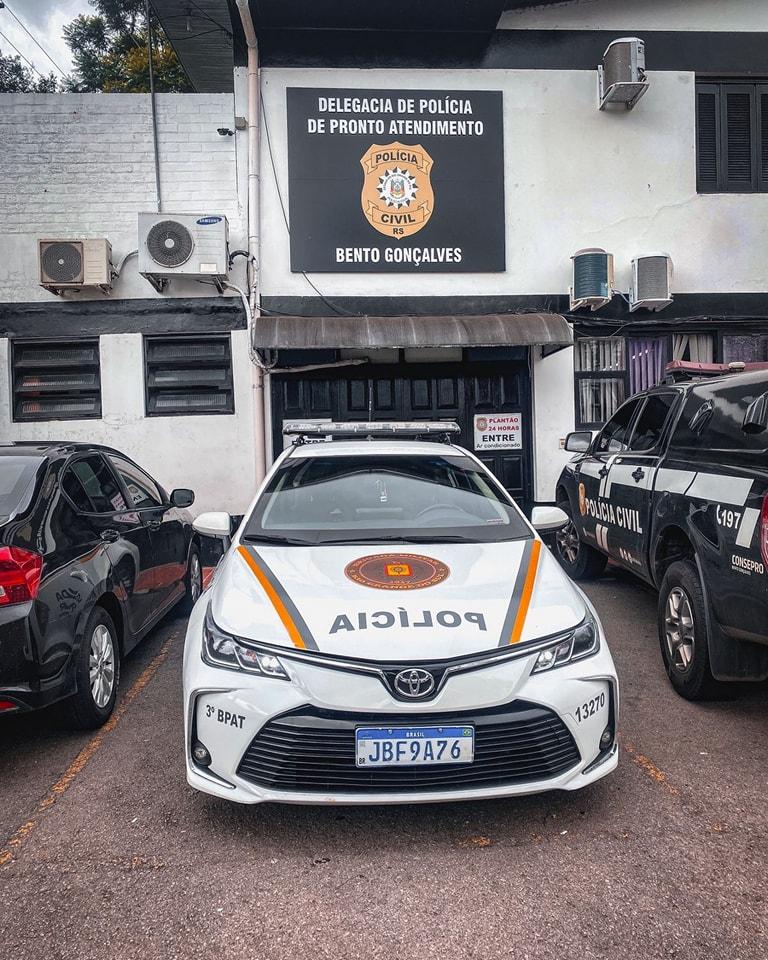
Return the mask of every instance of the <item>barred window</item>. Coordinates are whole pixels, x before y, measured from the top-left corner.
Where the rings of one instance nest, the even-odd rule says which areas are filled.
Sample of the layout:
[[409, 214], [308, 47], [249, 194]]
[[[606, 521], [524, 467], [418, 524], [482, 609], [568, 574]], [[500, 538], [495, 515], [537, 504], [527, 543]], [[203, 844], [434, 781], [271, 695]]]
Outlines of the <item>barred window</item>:
[[621, 338], [580, 338], [575, 343], [576, 417], [578, 427], [593, 428], [600, 426], [608, 420], [625, 399], [626, 361], [625, 341]]
[[181, 335], [151, 336], [144, 337], [144, 355], [147, 416], [168, 416], [234, 413], [233, 381], [230, 334], [191, 337]]
[[101, 394], [99, 352], [99, 342], [97, 338], [91, 340], [71, 341], [12, 341], [12, 360], [13, 420], [22, 422], [74, 419], [89, 419], [101, 417]]

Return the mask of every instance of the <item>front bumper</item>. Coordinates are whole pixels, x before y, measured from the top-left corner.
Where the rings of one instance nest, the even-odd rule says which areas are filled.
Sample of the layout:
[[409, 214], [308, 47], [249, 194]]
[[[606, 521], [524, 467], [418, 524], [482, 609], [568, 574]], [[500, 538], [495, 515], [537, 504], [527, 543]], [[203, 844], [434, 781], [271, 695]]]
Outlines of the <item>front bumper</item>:
[[[535, 653], [450, 677], [434, 700], [412, 704], [396, 700], [376, 676], [342, 672], [312, 662], [283, 659], [292, 682], [233, 672], [208, 666], [200, 657], [202, 622], [206, 598], [195, 607], [188, 630], [184, 664], [185, 746], [188, 783], [200, 791], [242, 803], [281, 802], [304, 804], [384, 804], [451, 801], [530, 794], [552, 790], [577, 790], [610, 773], [619, 762], [615, 739], [618, 708], [618, 687], [613, 663], [605, 642], [597, 654], [577, 663], [532, 676]], [[350, 747], [358, 717], [360, 725], [450, 722], [472, 723], [477, 729], [476, 763], [463, 768], [473, 773], [462, 780], [460, 766], [435, 767], [434, 789], [425, 766], [406, 788], [367, 777], [368, 771], [359, 771], [361, 789], [356, 789], [355, 769], [346, 768], [343, 778], [329, 773], [326, 783], [316, 767], [302, 780], [301, 768], [291, 766], [290, 788], [284, 790], [259, 773], [252, 748], [278, 730], [278, 739], [266, 744], [264, 752], [280, 755], [279, 738], [287, 723], [316, 724]], [[516, 767], [506, 780], [479, 772], [483, 725], [497, 717], [547, 723], [569, 747], [557, 747], [560, 762], [552, 764], [556, 774], [540, 774], [541, 766]], [[203, 743], [213, 759], [206, 769], [196, 764], [190, 751], [194, 740]], [[609, 725], [615, 737], [607, 747], [601, 748], [599, 739]], [[316, 753], [323, 750], [313, 730], [308, 731]], [[521, 743], [526, 736], [524, 724], [515, 738]], [[298, 749], [304, 763], [306, 747], [302, 744]]]

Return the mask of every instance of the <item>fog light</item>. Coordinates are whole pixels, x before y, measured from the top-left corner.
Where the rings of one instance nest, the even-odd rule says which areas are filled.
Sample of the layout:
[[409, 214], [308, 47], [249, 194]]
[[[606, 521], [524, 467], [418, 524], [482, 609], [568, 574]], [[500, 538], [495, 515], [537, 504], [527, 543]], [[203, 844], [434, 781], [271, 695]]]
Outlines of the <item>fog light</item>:
[[612, 744], [614, 737], [614, 733], [611, 727], [606, 727], [601, 736], [600, 741], [600, 748], [603, 750], [608, 748]]
[[193, 746], [192, 751], [193, 758], [196, 764], [203, 767], [208, 767], [212, 761], [211, 755], [207, 749], [200, 741], [196, 741]]

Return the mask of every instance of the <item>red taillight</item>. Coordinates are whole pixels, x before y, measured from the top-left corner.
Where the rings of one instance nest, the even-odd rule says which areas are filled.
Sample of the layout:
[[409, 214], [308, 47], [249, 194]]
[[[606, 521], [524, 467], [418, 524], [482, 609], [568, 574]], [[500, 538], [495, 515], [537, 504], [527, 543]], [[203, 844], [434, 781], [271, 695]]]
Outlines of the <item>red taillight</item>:
[[765, 495], [762, 504], [760, 523], [760, 531], [759, 535], [761, 556], [765, 567], [768, 568], [768, 495]]
[[12, 701], [0, 699], [0, 712], [5, 712], [11, 710], [15, 710], [18, 708], [18, 704]]
[[3, 546], [0, 550], [0, 605], [11, 605], [25, 602], [36, 598], [40, 582], [43, 556], [22, 548]]

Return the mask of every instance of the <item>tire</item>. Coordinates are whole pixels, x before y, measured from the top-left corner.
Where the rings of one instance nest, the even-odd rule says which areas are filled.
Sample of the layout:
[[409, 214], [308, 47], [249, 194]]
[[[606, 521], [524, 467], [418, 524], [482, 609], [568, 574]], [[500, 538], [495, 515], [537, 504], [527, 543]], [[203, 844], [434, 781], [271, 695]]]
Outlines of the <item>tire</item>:
[[186, 592], [184, 597], [179, 606], [182, 613], [190, 614], [197, 600], [202, 593], [203, 579], [203, 575], [199, 549], [194, 543], [190, 549], [187, 571], [185, 578], [185, 584]]
[[689, 560], [680, 560], [671, 564], [666, 571], [660, 587], [658, 611], [659, 638], [663, 662], [672, 686], [685, 699], [695, 701], [721, 697], [730, 693], [730, 688], [713, 677], [710, 666], [707, 631], [705, 601], [696, 564]]
[[598, 578], [603, 572], [607, 564], [607, 556], [580, 540], [574, 521], [570, 503], [566, 500], [556, 504], [569, 516], [569, 524], [555, 533], [555, 554], [561, 566], [574, 581], [586, 581]]
[[117, 632], [113, 620], [103, 608], [96, 606], [87, 621], [81, 645], [77, 655], [76, 674], [77, 692], [66, 703], [71, 726], [81, 730], [96, 729], [105, 723], [114, 710], [119, 685], [120, 669], [120, 656]]

